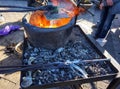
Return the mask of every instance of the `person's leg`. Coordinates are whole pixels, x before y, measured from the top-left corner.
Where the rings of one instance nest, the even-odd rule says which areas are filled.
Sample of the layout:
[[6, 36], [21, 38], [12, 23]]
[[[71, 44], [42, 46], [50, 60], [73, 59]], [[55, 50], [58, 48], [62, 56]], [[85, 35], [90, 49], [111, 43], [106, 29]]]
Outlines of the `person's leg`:
[[102, 13], [101, 11], [99, 26], [98, 24], [97, 30], [95, 36], [95, 38], [99, 38], [99, 35], [101, 31], [103, 28], [105, 21], [107, 17], [109, 8], [108, 7], [104, 7], [106, 8], [103, 8]]
[[107, 34], [111, 26], [113, 20], [115, 16], [115, 14], [110, 14], [108, 13], [106, 20], [102, 29], [98, 36], [100, 38], [105, 38], [105, 37]]

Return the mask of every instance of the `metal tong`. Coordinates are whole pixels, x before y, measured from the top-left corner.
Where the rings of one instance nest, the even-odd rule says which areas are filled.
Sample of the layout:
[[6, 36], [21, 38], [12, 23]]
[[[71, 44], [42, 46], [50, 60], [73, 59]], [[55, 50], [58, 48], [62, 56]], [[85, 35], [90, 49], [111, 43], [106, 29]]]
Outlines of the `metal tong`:
[[57, 62], [45, 64], [43, 66], [43, 63], [31, 65], [27, 65], [17, 66], [10, 66], [4, 67], [6, 66], [0, 67], [1, 68], [6, 68], [8, 69], [0, 70], [0, 72], [1, 74], [6, 73], [11, 73], [19, 71], [29, 71], [39, 69], [44, 70], [48, 69], [52, 69], [55, 68], [53, 69], [60, 68], [58, 69], [63, 68], [61, 69], [66, 68], [67, 68], [71, 69], [76, 72], [77, 72], [77, 71], [81, 73], [81, 74], [78, 75], [84, 77], [82, 78], [87, 78], [87, 74], [83, 69], [76, 65], [77, 64], [81, 63], [80, 62], [80, 60], [78, 60], [72, 61], [68, 60], [64, 62]]
[[[49, 5], [37, 7], [26, 7], [18, 6], [14, 6], [6, 5], [8, 6], [4, 5], [0, 5], [0, 8], [18, 8], [22, 10], [13, 9], [5, 10], [0, 10], [0, 12], [29, 12], [38, 10], [42, 10], [46, 11], [45, 15], [47, 19], [51, 20], [52, 19], [66, 18], [70, 18], [69, 17], [67, 13], [60, 13], [62, 14], [58, 13], [58, 7], [57, 6]], [[83, 8], [89, 13], [93, 16], [95, 15], [92, 13], [84, 7], [85, 6], [80, 5], [81, 1], [82, 0], [80, 0], [77, 5], [77, 7], [81, 6]]]
[[[0, 10], [0, 12], [29, 12], [39, 10], [49, 11], [53, 11], [56, 10], [57, 7], [52, 5], [43, 6], [37, 7], [28, 7], [18, 6], [4, 5], [0, 5], [0, 8], [10, 8], [12, 9], [4, 10]], [[19, 10], [15, 9], [17, 10], [13, 9], [11, 8], [18, 8], [23, 10]]]
[[19, 71], [31, 71], [39, 69], [42, 70], [50, 69], [63, 68], [68, 68], [68, 66], [66, 66], [62, 63], [60, 62], [53, 62], [55, 63], [42, 64], [44, 63], [35, 64], [27, 65], [13, 66], [0, 66], [0, 74], [3, 74], [8, 73], [6, 74], [10, 73], [13, 73]]
[[[5, 10], [0, 10], [0, 12], [30, 12], [39, 10], [44, 11], [45, 11], [44, 15], [45, 15], [47, 19], [51, 20], [52, 19], [66, 18], [70, 17], [66, 14], [68, 13], [61, 13], [63, 14], [58, 13], [58, 7], [57, 6], [49, 5], [37, 7], [29, 7], [15, 6], [11, 6], [7, 5], [9, 6], [4, 5], [0, 5], [0, 8], [11, 8], [11, 9]], [[13, 8], [20, 8], [18, 10], [16, 9], [12, 9]]]
[[[75, 72], [80, 72], [78, 74], [82, 76], [83, 78], [87, 78], [87, 74], [88, 75], [82, 67], [80, 67], [77, 65], [75, 64], [82, 64], [92, 62], [97, 62], [106, 61], [110, 61], [110, 59], [99, 59], [87, 60], [83, 60], [79, 59], [81, 60], [76, 60], [72, 61], [68, 60], [64, 62], [56, 62], [45, 64], [46, 63], [41, 63], [29, 65], [25, 65], [15, 66], [0, 66], [0, 74], [11, 73], [19, 71], [31, 71], [39, 69], [43, 70], [50, 69], [61, 69], [59, 68], [63, 69], [67, 68], [71, 69]], [[84, 65], [83, 66], [84, 68]]]

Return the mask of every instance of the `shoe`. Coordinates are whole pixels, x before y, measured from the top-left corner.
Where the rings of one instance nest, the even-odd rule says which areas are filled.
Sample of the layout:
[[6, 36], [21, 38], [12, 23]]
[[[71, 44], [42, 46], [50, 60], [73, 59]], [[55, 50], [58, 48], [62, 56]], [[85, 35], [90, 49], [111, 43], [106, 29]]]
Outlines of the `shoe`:
[[95, 40], [103, 47], [106, 43], [108, 41], [103, 38], [99, 38]]
[[92, 28], [97, 28], [98, 27], [100, 22], [98, 21], [97, 23], [92, 26]]
[[93, 28], [97, 28], [99, 26], [96, 24], [91, 27]]

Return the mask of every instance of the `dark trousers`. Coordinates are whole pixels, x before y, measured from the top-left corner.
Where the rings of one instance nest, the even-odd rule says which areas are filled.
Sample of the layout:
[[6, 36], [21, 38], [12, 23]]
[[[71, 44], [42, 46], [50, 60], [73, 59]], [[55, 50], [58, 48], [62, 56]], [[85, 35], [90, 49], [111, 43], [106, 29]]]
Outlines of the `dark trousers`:
[[113, 20], [115, 16], [115, 14], [111, 14], [109, 10], [110, 10], [110, 7], [104, 7], [101, 13], [100, 21], [97, 31], [95, 35], [95, 38], [105, 38], [105, 37], [107, 34], [111, 26]]

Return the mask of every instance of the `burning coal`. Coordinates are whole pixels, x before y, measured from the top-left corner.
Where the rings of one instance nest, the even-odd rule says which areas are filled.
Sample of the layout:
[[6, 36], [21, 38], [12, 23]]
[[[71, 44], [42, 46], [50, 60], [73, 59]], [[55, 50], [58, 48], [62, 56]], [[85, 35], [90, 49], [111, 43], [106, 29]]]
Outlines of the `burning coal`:
[[[56, 11], [53, 10], [51, 14], [51, 11], [47, 11], [47, 15], [49, 12], [49, 16], [46, 17], [46, 11], [39, 11], [39, 10], [34, 12], [31, 16], [29, 23], [35, 26], [43, 28], [54, 28], [63, 26], [69, 23], [72, 18], [82, 12], [84, 12], [84, 9], [83, 8], [79, 8], [73, 4], [70, 0], [51, 0], [52, 5], [57, 7]], [[60, 15], [56, 17], [56, 16], [53, 16], [57, 19], [48, 19], [46, 18], [51, 18], [51, 15], [55, 15], [54, 14], [56, 15]], [[67, 17], [65, 15], [66, 13]]]

